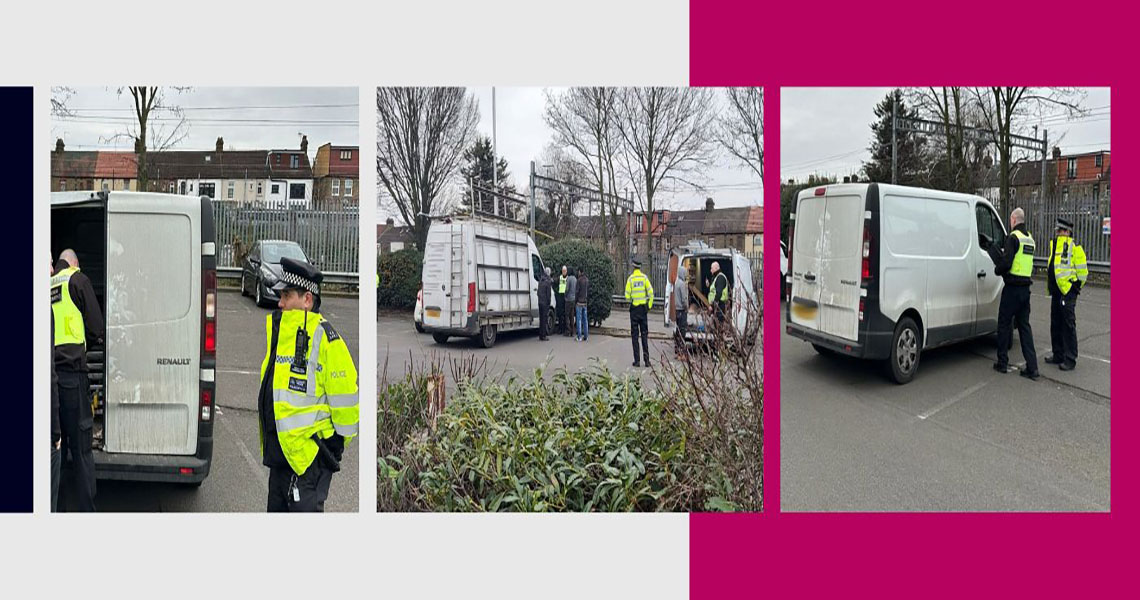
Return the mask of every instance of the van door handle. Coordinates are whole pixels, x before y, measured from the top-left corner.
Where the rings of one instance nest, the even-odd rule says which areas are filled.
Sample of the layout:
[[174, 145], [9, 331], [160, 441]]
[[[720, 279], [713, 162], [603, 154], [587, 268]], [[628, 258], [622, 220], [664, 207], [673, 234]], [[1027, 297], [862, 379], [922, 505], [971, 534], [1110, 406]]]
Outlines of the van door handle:
[[977, 278], [984, 278], [988, 275], [987, 274], [985, 270], [978, 271]]
[[814, 282], [816, 279], [816, 275], [809, 272], [805, 273], [804, 273], [803, 277], [805, 281], [809, 281]]

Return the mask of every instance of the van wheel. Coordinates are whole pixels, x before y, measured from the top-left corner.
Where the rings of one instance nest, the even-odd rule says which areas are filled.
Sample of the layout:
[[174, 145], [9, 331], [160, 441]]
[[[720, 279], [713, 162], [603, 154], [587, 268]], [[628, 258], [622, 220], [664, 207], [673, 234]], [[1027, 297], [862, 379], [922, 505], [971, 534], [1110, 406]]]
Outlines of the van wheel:
[[242, 297], [247, 297], [248, 293], [246, 283], [246, 276], [243, 269], [240, 281], [240, 292]]
[[480, 345], [484, 348], [491, 348], [495, 343], [497, 335], [496, 326], [492, 325], [487, 325], [482, 328], [480, 338]]
[[912, 380], [918, 367], [921, 355], [921, 333], [913, 319], [904, 316], [896, 327], [893, 338], [891, 354], [888, 363], [891, 378], [898, 384], [905, 384]]
[[415, 328], [418, 333], [424, 333], [424, 329], [422, 324], [418, 322], [415, 322]]
[[442, 333], [433, 333], [432, 336], [434, 341], [438, 344], [445, 344], [448, 340], [450, 336], [446, 334]]

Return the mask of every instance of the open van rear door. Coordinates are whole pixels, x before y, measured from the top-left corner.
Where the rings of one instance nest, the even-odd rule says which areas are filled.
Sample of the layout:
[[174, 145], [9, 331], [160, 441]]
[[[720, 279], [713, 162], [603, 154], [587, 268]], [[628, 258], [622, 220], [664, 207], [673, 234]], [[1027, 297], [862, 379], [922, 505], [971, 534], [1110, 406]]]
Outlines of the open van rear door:
[[664, 321], [665, 325], [671, 324], [675, 313], [675, 309], [673, 305], [673, 292], [680, 262], [680, 255], [673, 251], [670, 255], [668, 264], [663, 306], [664, 310]]
[[158, 202], [152, 194], [110, 194], [107, 211], [107, 307], [106, 366], [107, 370], [105, 451], [121, 453], [188, 455], [197, 452], [202, 299], [202, 259], [201, 204], [199, 198], [162, 195]]

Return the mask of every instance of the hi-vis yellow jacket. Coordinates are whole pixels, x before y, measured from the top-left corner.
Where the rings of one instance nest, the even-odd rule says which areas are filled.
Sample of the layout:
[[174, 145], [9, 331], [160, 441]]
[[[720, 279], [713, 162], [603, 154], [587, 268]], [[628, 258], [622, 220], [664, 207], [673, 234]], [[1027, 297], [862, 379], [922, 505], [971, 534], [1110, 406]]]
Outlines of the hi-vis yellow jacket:
[[1083, 288], [1088, 276], [1088, 272], [1086, 256], [1082, 246], [1076, 244], [1070, 236], [1058, 236], [1052, 241], [1051, 254], [1051, 259], [1056, 284], [1062, 295], [1067, 295], [1073, 284], [1079, 282]]
[[[346, 446], [359, 432], [359, 414], [357, 372], [345, 342], [321, 314], [299, 310], [282, 311], [272, 383], [272, 396], [274, 419], [282, 451], [295, 473], [303, 475], [317, 456], [318, 446], [311, 438], [315, 434], [322, 439], [331, 438], [335, 432], [344, 437]], [[270, 355], [269, 348], [272, 339], [273, 313], [266, 320], [267, 352], [261, 367], [261, 380], [264, 381]], [[295, 361], [297, 333], [302, 327], [307, 331], [309, 340], [301, 361]], [[260, 441], [264, 455], [264, 430]]]
[[644, 304], [648, 304], [648, 309], [652, 309], [654, 291], [649, 279], [636, 267], [627, 280], [625, 290], [625, 299], [630, 302], [632, 306], [639, 306]]

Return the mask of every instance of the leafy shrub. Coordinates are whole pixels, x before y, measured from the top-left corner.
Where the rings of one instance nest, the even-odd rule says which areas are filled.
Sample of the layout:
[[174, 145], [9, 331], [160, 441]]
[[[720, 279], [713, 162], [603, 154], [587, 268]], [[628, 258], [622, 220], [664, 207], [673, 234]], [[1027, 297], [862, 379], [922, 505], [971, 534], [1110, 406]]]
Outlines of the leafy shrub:
[[422, 279], [423, 254], [415, 249], [404, 249], [378, 257], [377, 269], [380, 280], [377, 290], [377, 302], [379, 306], [405, 310], [414, 308]]
[[588, 313], [591, 321], [597, 323], [604, 321], [611, 314], [612, 304], [612, 297], [616, 289], [613, 261], [605, 252], [590, 244], [579, 240], [570, 239], [551, 243], [543, 246], [540, 251], [544, 263], [551, 268], [552, 277], [559, 273], [563, 264], [575, 269], [582, 269], [590, 279], [590, 285], [588, 295]]

